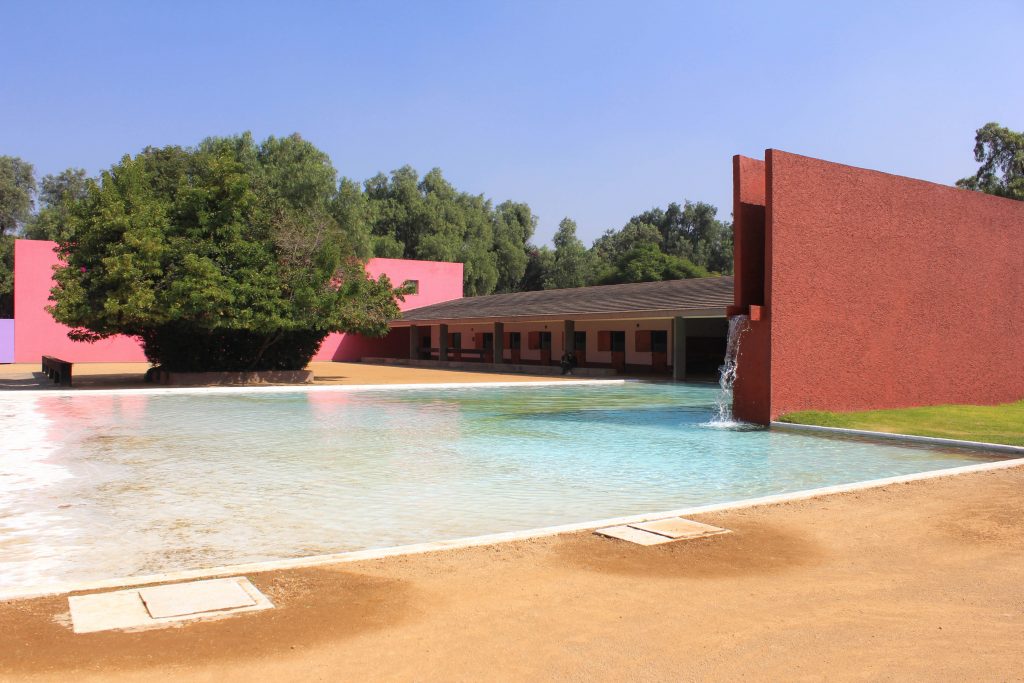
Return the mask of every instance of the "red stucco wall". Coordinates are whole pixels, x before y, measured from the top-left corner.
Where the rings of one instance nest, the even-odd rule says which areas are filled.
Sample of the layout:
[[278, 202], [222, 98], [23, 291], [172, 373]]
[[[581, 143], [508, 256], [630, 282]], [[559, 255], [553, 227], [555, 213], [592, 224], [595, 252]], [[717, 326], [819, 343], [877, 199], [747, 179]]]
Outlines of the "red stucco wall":
[[[850, 410], [956, 403], [990, 404], [1024, 398], [1024, 203], [912, 179], [827, 162], [769, 149], [766, 155], [766, 335], [743, 338], [748, 352], [767, 355], [770, 365], [769, 418], [803, 409]], [[757, 412], [737, 403], [737, 414]]]
[[[734, 160], [734, 311], [747, 313], [752, 305], [764, 307], [770, 284], [770, 249], [766, 249], [766, 219], [765, 215], [766, 167], [763, 161], [736, 156]], [[771, 321], [770, 316], [763, 316], [761, 320], [750, 321], [742, 333], [739, 354], [739, 370], [734, 387], [734, 413], [743, 420], [765, 424], [770, 421], [771, 371], [770, 357]]]

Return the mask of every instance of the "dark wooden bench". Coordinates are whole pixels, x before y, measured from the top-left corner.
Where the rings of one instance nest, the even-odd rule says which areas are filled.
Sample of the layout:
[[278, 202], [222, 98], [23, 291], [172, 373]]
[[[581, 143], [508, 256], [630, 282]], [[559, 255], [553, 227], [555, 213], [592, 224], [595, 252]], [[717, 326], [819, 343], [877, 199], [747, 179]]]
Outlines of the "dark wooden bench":
[[50, 356], [42, 356], [42, 371], [50, 379], [62, 386], [72, 386], [72, 363]]
[[[459, 349], [454, 349], [449, 347], [447, 351], [448, 360], [475, 360], [484, 361], [491, 351], [486, 349], [467, 348]], [[438, 359], [440, 355], [440, 348], [423, 348], [419, 350], [421, 359]]]

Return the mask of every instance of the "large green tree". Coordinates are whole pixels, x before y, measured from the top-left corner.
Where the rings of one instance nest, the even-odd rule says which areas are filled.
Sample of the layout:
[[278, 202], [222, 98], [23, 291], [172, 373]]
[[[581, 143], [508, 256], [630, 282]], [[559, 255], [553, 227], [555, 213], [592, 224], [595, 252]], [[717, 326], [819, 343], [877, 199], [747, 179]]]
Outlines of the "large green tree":
[[528, 260], [528, 243], [537, 222], [526, 204], [507, 201], [495, 207], [485, 196], [458, 191], [436, 167], [422, 177], [409, 165], [387, 174], [380, 173], [365, 182], [362, 197], [353, 192], [346, 202], [351, 207], [363, 206], [362, 215], [366, 223], [373, 254], [380, 257], [404, 258], [462, 262], [464, 266], [464, 294], [474, 295], [513, 291], [521, 287]]
[[10, 318], [13, 314], [13, 244], [15, 235], [32, 216], [36, 184], [33, 165], [17, 157], [7, 156], [0, 156], [0, 318]]
[[672, 202], [666, 209], [654, 208], [635, 216], [620, 230], [607, 230], [592, 246], [593, 265], [591, 283], [605, 284], [627, 282], [638, 282], [699, 277], [732, 272], [732, 233], [730, 224], [717, 219], [717, 209], [708, 203], [687, 201], [682, 205]]
[[682, 206], [673, 202], [665, 209], [655, 208], [633, 217], [629, 223], [641, 223], [656, 227], [661, 235], [661, 247], [663, 252], [685, 259], [712, 272], [728, 274], [732, 272], [732, 239], [731, 224], [717, 220], [717, 207], [704, 202], [693, 202], [686, 200]]
[[561, 222], [553, 238], [554, 248], [554, 259], [550, 276], [544, 280], [544, 289], [581, 287], [590, 283], [592, 264], [591, 256], [584, 244], [577, 236], [577, 227], [575, 222], [566, 216]]
[[555, 257], [553, 250], [544, 245], [537, 247], [530, 244], [527, 253], [527, 263], [522, 280], [518, 288], [521, 291], [533, 291], [545, 289], [545, 283], [550, 282], [554, 271]]
[[529, 245], [538, 221], [527, 204], [506, 201], [496, 207], [494, 214], [494, 250], [497, 261], [498, 276], [496, 292], [511, 292], [519, 290], [525, 276], [529, 259]]
[[58, 248], [65, 265], [57, 270], [51, 311], [57, 320], [72, 327], [73, 339], [93, 340], [121, 333], [140, 338], [150, 360], [177, 371], [288, 369], [304, 368], [328, 333], [343, 330], [378, 336], [386, 333], [388, 321], [398, 315], [395, 293], [386, 277], [376, 280], [366, 277], [359, 251], [368, 249], [366, 236], [348, 216], [344, 186], [338, 187], [334, 168], [325, 154], [297, 135], [256, 143], [249, 134], [206, 140], [194, 148], [148, 148], [134, 157], [127, 156], [88, 184], [83, 196], [68, 203], [68, 229], [58, 234]]
[[1011, 130], [991, 121], [976, 131], [974, 155], [980, 166], [976, 174], [956, 181], [960, 187], [1018, 200], [1024, 200], [1024, 133]]
[[67, 232], [72, 224], [69, 218], [70, 208], [78, 201], [84, 198], [88, 191], [89, 177], [84, 169], [69, 168], [57, 175], [45, 175], [41, 181], [38, 199], [39, 212], [24, 224], [23, 236], [29, 239], [54, 240], [71, 237]]

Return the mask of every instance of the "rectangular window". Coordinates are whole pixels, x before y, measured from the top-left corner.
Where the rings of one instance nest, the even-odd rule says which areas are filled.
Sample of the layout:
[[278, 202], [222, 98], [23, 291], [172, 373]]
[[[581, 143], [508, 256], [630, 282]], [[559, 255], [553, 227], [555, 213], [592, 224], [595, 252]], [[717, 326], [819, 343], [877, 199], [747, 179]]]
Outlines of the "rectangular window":
[[461, 332], [454, 332], [449, 334], [449, 348], [456, 349], [462, 349], [462, 336]]
[[521, 349], [521, 332], [511, 332], [507, 333], [508, 337], [508, 341], [507, 345], [509, 349], [514, 349], [518, 350]]
[[598, 331], [598, 351], [603, 352], [611, 351], [611, 331]]
[[663, 331], [651, 331], [651, 351], [657, 353], [667, 353], [667, 344], [668, 338], [667, 331], [661, 330]]
[[612, 331], [610, 334], [610, 344], [612, 352], [625, 352], [625, 331]]
[[528, 334], [528, 350], [536, 350], [540, 349], [540, 333], [537, 331], [529, 331]]
[[419, 280], [414, 280], [409, 279], [405, 280], [402, 287], [406, 294], [410, 294], [414, 295], [419, 293]]
[[552, 342], [552, 336], [551, 332], [540, 332], [540, 344], [539, 348], [542, 350], [550, 350]]
[[652, 342], [652, 333], [648, 330], [637, 330], [635, 333], [635, 350], [638, 352], [648, 352], [652, 350], [651, 346]]

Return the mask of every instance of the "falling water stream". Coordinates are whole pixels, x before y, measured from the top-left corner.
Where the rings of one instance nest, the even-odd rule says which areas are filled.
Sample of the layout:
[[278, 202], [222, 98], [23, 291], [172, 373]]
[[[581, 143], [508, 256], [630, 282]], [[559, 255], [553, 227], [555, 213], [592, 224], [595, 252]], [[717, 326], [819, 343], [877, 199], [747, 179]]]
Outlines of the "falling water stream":
[[730, 318], [728, 331], [727, 346], [723, 364], [720, 368], [720, 376], [719, 380], [720, 390], [716, 401], [717, 412], [708, 425], [723, 428], [735, 427], [740, 425], [734, 418], [732, 413], [733, 397], [733, 389], [736, 378], [741, 336], [748, 327], [749, 317], [745, 315], [738, 315]]

